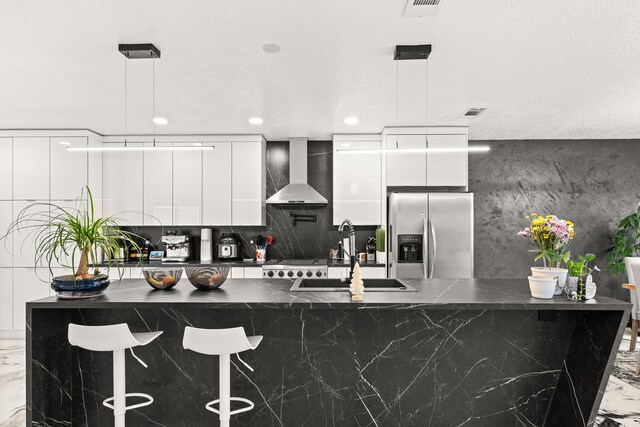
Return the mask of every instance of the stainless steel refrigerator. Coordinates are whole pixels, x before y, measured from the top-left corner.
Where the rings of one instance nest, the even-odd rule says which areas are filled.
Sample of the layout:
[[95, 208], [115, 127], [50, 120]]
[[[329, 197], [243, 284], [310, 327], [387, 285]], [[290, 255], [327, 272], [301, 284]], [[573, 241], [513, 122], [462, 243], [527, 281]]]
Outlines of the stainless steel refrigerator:
[[389, 197], [388, 224], [388, 254], [390, 278], [473, 278], [473, 193], [391, 193]]

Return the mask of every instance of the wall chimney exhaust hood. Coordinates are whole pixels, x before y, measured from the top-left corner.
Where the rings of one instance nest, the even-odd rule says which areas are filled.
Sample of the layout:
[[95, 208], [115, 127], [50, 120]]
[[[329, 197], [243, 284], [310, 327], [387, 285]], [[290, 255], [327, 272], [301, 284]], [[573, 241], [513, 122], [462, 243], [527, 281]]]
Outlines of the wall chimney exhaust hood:
[[266, 203], [273, 205], [326, 205], [328, 200], [307, 183], [307, 138], [291, 138], [289, 146], [290, 160], [290, 177], [289, 184], [267, 199]]

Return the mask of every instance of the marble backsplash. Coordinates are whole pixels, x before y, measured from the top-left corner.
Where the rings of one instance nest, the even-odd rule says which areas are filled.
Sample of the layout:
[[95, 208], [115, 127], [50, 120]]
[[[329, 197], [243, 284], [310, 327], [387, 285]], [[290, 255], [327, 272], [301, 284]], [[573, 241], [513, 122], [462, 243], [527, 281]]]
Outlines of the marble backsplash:
[[[336, 248], [341, 235], [332, 224], [332, 211], [333, 187], [332, 182], [333, 154], [331, 141], [309, 141], [308, 146], [308, 183], [328, 199], [328, 205], [320, 207], [286, 207], [267, 205], [267, 227], [200, 227], [178, 226], [165, 227], [164, 230], [173, 230], [193, 236], [194, 259], [199, 259], [200, 245], [200, 228], [213, 228], [214, 258], [216, 258], [215, 245], [221, 233], [235, 232], [242, 241], [243, 257], [253, 258], [253, 249], [249, 242], [257, 234], [274, 236], [274, 244], [268, 248], [267, 259], [309, 259], [328, 258], [330, 248]], [[289, 141], [275, 141], [267, 143], [266, 197], [268, 198], [289, 183]], [[134, 227], [135, 232], [147, 238], [162, 251], [164, 248], [160, 241], [164, 228], [158, 226]], [[375, 234], [375, 227], [357, 226], [356, 231], [356, 249], [364, 252], [367, 239]], [[291, 213], [316, 215], [316, 222], [299, 222], [294, 227]]]
[[[469, 155], [469, 188], [474, 193], [475, 213], [475, 277], [494, 277], [498, 278], [525, 277], [533, 263], [528, 244], [515, 234], [525, 225], [525, 216], [533, 212], [540, 214], [553, 214], [574, 221], [576, 225], [576, 236], [570, 247], [572, 254], [596, 253], [596, 265], [603, 269], [607, 250], [611, 245], [611, 238], [618, 220], [633, 212], [640, 201], [640, 140], [518, 140], [514, 141], [475, 141], [471, 144], [491, 146], [491, 152]], [[593, 275], [600, 294], [628, 300], [630, 295], [620, 285], [627, 280], [625, 275], [614, 276], [604, 270]]]

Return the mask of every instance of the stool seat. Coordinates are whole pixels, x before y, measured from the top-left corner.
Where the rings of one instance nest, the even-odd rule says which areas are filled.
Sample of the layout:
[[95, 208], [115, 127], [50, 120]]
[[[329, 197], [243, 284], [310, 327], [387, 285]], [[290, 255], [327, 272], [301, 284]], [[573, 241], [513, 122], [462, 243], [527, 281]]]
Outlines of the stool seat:
[[132, 333], [126, 323], [100, 326], [91, 326], [79, 325], [71, 323], [68, 327], [68, 336], [70, 344], [92, 351], [114, 351], [146, 345], [162, 334], [162, 331], [150, 332]]

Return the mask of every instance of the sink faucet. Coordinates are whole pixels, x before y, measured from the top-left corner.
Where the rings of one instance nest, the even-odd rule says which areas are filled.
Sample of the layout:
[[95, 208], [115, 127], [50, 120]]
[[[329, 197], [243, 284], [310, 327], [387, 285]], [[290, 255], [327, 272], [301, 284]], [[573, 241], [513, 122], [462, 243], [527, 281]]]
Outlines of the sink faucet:
[[349, 235], [349, 246], [350, 246], [348, 254], [350, 258], [350, 273], [347, 282], [350, 282], [353, 272], [357, 258], [355, 244], [355, 230], [352, 223], [349, 219], [345, 219], [338, 228], [338, 230], [341, 234], [347, 228]]

